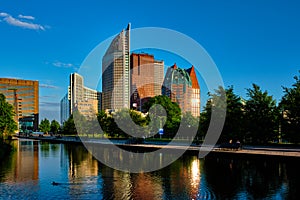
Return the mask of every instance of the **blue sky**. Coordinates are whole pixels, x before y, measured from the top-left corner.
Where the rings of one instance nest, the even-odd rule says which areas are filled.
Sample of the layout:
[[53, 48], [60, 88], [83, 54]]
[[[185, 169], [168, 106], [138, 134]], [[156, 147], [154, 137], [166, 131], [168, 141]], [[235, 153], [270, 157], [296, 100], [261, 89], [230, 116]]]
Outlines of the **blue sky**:
[[[28, 0], [2, 0], [0, 4], [0, 77], [13, 77], [40, 81], [40, 118], [59, 119], [59, 101], [66, 92], [69, 74], [77, 71], [85, 58], [99, 43], [123, 29], [130, 21], [132, 28], [149, 27], [162, 27], [178, 31], [192, 38], [204, 47], [216, 64], [223, 78], [225, 86], [233, 85], [236, 93], [247, 99], [246, 88], [250, 88], [253, 82], [260, 85], [263, 90], [267, 90], [278, 102], [282, 95], [282, 86], [291, 86], [294, 81], [293, 76], [297, 75], [300, 68], [300, 3], [296, 1], [261, 0], [227, 1], [157, 1], [106, 1], [92, 0], [88, 1]], [[173, 63], [173, 59], [162, 58], [166, 60], [166, 64]], [[203, 91], [201, 99], [205, 99], [206, 95]]]

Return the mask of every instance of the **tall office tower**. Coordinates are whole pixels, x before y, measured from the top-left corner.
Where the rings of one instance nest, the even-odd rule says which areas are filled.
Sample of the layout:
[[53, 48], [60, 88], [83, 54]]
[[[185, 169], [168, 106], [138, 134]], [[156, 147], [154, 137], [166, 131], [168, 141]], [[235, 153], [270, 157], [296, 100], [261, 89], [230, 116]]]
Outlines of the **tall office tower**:
[[146, 102], [150, 98], [161, 94], [161, 89], [163, 80], [164, 68], [163, 61], [158, 61], [154, 60], [154, 56], [152, 55], [141, 53], [143, 54], [132, 53], [130, 57], [131, 81], [131, 108], [137, 108], [137, 110], [141, 110], [142, 104]]
[[129, 67], [130, 59], [130, 23], [125, 30], [123, 30], [114, 38], [106, 52], [102, 60], [102, 110], [116, 110], [124, 108], [130, 108], [130, 65]]
[[4, 94], [8, 102], [14, 106], [15, 114], [16, 112], [15, 119], [16, 123], [17, 121], [18, 127], [20, 132], [25, 132], [27, 133], [31, 131], [37, 131], [39, 122], [39, 81], [24, 80], [4, 78], [0, 78], [0, 93]]
[[154, 89], [154, 95], [157, 96], [162, 94], [162, 87], [164, 79], [164, 61], [162, 61], [154, 60], [154, 84], [155, 82]]
[[191, 107], [192, 87], [192, 83], [191, 79], [189, 75], [184, 69], [178, 68], [176, 64], [174, 64], [174, 65], [168, 68], [164, 81], [164, 83], [162, 89], [162, 94], [167, 96], [172, 100], [170, 101], [178, 103], [182, 113], [189, 112], [191, 112]]
[[77, 73], [72, 73], [70, 76], [70, 83], [68, 89], [68, 94], [67, 94], [62, 98], [61, 103], [61, 123], [62, 123], [68, 119], [75, 109], [79, 111], [82, 115], [88, 118], [92, 117], [95, 113], [98, 113], [101, 108], [101, 106], [99, 106], [99, 101], [101, 102], [100, 97], [101, 99], [101, 94], [95, 90], [85, 87], [83, 77]]
[[196, 117], [200, 116], [200, 87], [197, 78], [194, 66], [193, 66], [185, 71], [189, 72], [188, 73], [191, 79], [192, 85], [192, 90], [191, 107], [191, 111], [192, 115]]

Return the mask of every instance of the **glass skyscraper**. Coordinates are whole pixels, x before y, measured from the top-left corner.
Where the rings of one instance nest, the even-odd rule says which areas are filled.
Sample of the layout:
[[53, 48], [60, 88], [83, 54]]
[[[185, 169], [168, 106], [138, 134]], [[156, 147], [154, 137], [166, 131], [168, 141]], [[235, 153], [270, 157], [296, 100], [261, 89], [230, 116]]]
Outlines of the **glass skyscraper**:
[[130, 46], [130, 23], [125, 30], [123, 30], [114, 38], [106, 52], [102, 60], [102, 110], [116, 110], [124, 108], [130, 108]]

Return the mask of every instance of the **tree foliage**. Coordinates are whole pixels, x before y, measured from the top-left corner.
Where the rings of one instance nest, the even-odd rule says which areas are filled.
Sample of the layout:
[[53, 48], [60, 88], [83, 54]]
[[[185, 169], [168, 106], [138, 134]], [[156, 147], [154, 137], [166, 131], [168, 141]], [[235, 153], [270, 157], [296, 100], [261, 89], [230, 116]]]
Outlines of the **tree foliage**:
[[291, 88], [284, 87], [284, 95], [281, 100], [280, 104], [281, 116], [281, 127], [282, 137], [290, 141], [298, 143], [300, 142], [300, 76], [295, 76], [294, 79], [295, 79], [295, 83], [293, 84]]
[[241, 140], [243, 136], [242, 137], [243, 123], [244, 118], [243, 111], [243, 104], [242, 100], [239, 96], [235, 94], [233, 90], [233, 86], [232, 86], [227, 89], [226, 90], [226, 104], [227, 102], [226, 115], [225, 122], [220, 139], [221, 142], [227, 142], [232, 139], [235, 140]]
[[225, 118], [225, 120], [221, 135], [218, 142], [220, 143], [227, 142], [231, 139], [238, 139], [242, 137], [241, 132], [243, 121], [243, 106], [241, 98], [236, 95], [233, 90], [232, 86], [226, 89], [220, 87], [216, 90], [214, 94], [208, 92], [209, 98], [203, 111], [200, 116], [200, 126], [198, 134], [198, 137], [204, 137], [208, 130], [209, 125], [210, 125], [212, 110], [216, 113], [216, 120], [221, 120]]
[[246, 101], [245, 110], [245, 135], [245, 139], [256, 144], [261, 143], [267, 143], [267, 142], [275, 139], [278, 135], [278, 110], [276, 106], [276, 102], [272, 96], [268, 95], [268, 92], [266, 91], [263, 92], [259, 86], [253, 83], [253, 89], [247, 89], [247, 96], [250, 98]]
[[[159, 95], [161, 96], [156, 96], [152, 98], [147, 102], [143, 105], [143, 110], [149, 111], [152, 106], [157, 104], [163, 107], [167, 114], [166, 119], [162, 119], [164, 118], [158, 116], [162, 116], [163, 112], [160, 108], [162, 107], [156, 107], [155, 114], [153, 115], [157, 117], [152, 119], [158, 121], [154, 123], [163, 123], [161, 122], [165, 120], [165, 124], [163, 128], [164, 130], [164, 136], [167, 137], [172, 137], [176, 134], [180, 124], [181, 120], [181, 110], [178, 105], [178, 104], [171, 101], [168, 97], [164, 95]], [[147, 119], [150, 120], [149, 116]]]
[[55, 134], [57, 134], [60, 128], [60, 126], [59, 122], [55, 121], [57, 120], [52, 120], [50, 126], [50, 131]]
[[47, 134], [50, 130], [50, 121], [49, 120], [45, 118], [45, 119], [42, 120], [39, 126], [39, 130]]
[[2, 94], [0, 94], [0, 138], [2, 138], [9, 135], [14, 133], [17, 129], [17, 124], [14, 120], [14, 115], [15, 115], [14, 111], [13, 106], [9, 104], [6, 100], [5, 96]]
[[77, 132], [74, 121], [73, 116], [74, 115], [71, 115], [68, 120], [64, 122], [62, 130], [63, 130], [63, 134], [66, 134], [73, 135], [77, 134]]

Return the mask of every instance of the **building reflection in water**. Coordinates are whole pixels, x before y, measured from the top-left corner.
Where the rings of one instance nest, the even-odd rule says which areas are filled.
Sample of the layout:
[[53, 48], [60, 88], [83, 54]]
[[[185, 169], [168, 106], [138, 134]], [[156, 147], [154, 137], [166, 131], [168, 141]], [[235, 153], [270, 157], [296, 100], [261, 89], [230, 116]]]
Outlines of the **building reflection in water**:
[[[190, 157], [186, 159], [180, 159], [171, 165], [164, 168], [158, 171], [143, 173], [127, 173], [115, 170], [105, 166], [100, 166], [103, 182], [103, 198], [106, 199], [166, 199], [164, 198], [170, 199], [174, 198], [181, 199], [197, 199], [199, 196], [201, 177], [200, 160], [196, 157]], [[185, 192], [182, 192], [184, 188]]]
[[195, 157], [191, 164], [190, 172], [189, 172], [191, 175], [190, 183], [191, 187], [191, 191], [190, 198], [192, 199], [196, 199], [197, 195], [198, 197], [198, 192], [200, 188], [200, 183], [201, 179], [200, 172], [200, 161], [199, 159]]
[[15, 151], [12, 155], [11, 164], [11, 170], [6, 173], [6, 180], [13, 183], [16, 182], [20, 182], [33, 181], [34, 184], [37, 184], [37, 180], [39, 179], [39, 160], [38, 141], [25, 141], [20, 140], [13, 143], [13, 144]]
[[[151, 172], [132, 173], [115, 170], [97, 161], [82, 145], [52, 144], [34, 141], [14, 141], [15, 151], [8, 157], [0, 163], [0, 198], [6, 199], [12, 195], [17, 199], [45, 199], [49, 198], [70, 199], [166, 199], [280, 199], [292, 199], [299, 196], [299, 173], [300, 163], [297, 159], [283, 162], [274, 159], [242, 159], [222, 158], [211, 156], [201, 160], [196, 156], [184, 155], [173, 163], [159, 170]], [[126, 157], [119, 153], [110, 154], [110, 159], [117, 157], [126, 161]], [[52, 180], [63, 184], [56, 186], [52, 186]], [[164, 159], [164, 153], [160, 159]]]

